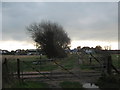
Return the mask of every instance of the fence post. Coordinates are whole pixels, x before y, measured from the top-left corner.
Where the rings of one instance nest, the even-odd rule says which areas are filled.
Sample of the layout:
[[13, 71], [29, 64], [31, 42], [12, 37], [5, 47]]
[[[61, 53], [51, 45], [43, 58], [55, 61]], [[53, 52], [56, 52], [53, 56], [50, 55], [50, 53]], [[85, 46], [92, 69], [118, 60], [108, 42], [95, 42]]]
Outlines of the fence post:
[[107, 72], [110, 76], [112, 73], [112, 59], [110, 54], [107, 59]]
[[8, 65], [7, 59], [6, 57], [4, 63], [8, 72], [9, 70], [8, 71], [8, 66], [7, 63]]
[[17, 74], [19, 81], [20, 79], [20, 61], [21, 60], [17, 59]]

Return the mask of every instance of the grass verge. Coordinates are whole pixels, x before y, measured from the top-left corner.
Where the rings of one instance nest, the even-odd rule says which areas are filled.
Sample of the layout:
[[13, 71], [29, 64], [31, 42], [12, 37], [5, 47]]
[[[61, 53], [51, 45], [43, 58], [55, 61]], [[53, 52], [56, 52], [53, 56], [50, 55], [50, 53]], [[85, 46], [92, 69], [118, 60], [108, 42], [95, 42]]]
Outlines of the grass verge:
[[21, 83], [17, 81], [12, 85], [11, 86], [10, 88], [49, 88], [49, 85], [46, 83], [35, 81], [28, 81]]
[[78, 82], [65, 81], [61, 82], [59, 85], [63, 88], [84, 88], [81, 86], [83, 85]]
[[105, 88], [114, 88], [115, 90], [115, 88], [120, 90], [120, 75], [111, 75], [109, 76], [103, 76], [99, 78], [96, 84], [98, 86], [100, 86], [98, 87], [102, 90], [105, 90]]

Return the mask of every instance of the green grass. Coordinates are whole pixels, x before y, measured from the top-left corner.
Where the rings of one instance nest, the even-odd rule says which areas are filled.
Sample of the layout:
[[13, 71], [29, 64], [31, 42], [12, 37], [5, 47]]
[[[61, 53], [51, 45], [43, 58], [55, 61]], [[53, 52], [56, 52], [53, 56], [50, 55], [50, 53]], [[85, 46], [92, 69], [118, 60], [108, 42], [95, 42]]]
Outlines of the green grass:
[[[88, 71], [91, 70], [99, 70], [99, 68], [95, 68], [101, 65], [92, 57], [91, 61], [91, 65], [90, 62], [89, 57], [92, 55], [86, 54], [83, 55], [81, 55], [80, 58], [82, 61], [82, 64], [79, 64], [79, 68], [82, 70]], [[100, 54], [93, 54], [93, 56], [97, 58], [100, 57]], [[82, 58], [83, 59], [81, 59], [81, 58]]]
[[[24, 61], [29, 65], [24, 64], [26, 63], [20, 62], [20, 69], [24, 71], [36, 71], [31, 68], [32, 67], [33, 67], [40, 71], [50, 71], [60, 69], [62, 68], [58, 66], [53, 62], [47, 62], [42, 64], [36, 65], [32, 64], [32, 61], [39, 60], [39, 56], [7, 56], [9, 64], [8, 62], [8, 69], [12, 72], [16, 72], [17, 70], [17, 62], [16, 64], [17, 58], [18, 58], [23, 61]], [[90, 66], [89, 64], [88, 55], [84, 55], [84, 63], [82, 64], [77, 64], [78, 62], [78, 56], [74, 54], [73, 55], [69, 55], [69, 56], [63, 59], [56, 59], [56, 62], [63, 66], [67, 69], [70, 70], [76, 67], [78, 67], [83, 70], [95, 70], [92, 68], [88, 66]], [[18, 88], [39, 88], [48, 87], [48, 85], [44, 83], [38, 82], [26, 82], [22, 84], [20, 84], [17, 82], [11, 87]], [[65, 81], [63, 82], [61, 82], [60, 85], [62, 88], [82, 88], [82, 86], [79, 82], [75, 82]], [[112, 58], [113, 64], [115, 67], [120, 68], [120, 60], [118, 59], [120, 56], [120, 55], [112, 54]], [[91, 65], [91, 66], [98, 65], [99, 65], [98, 62], [97, 63], [94, 59]], [[42, 58], [46, 59], [46, 56], [42, 56]], [[6, 57], [5, 55], [3, 58]], [[96, 57], [98, 56], [96, 55], [95, 55]]]
[[70, 55], [66, 58], [60, 61], [59, 64], [61, 64], [61, 65], [65, 67], [63, 68], [65, 68], [69, 70], [70, 70], [77, 66], [78, 58], [78, 56], [73, 54], [74, 55]]
[[83, 70], [92, 70], [92, 68], [87, 65], [81, 64], [83, 65], [78, 66]]
[[[32, 61], [38, 60], [39, 56], [9, 56], [9, 63], [10, 69], [14, 72], [15, 72], [17, 67], [15, 66], [17, 66], [16, 61], [17, 58], [21, 59], [19, 60], [22, 61], [21, 60], [26, 62], [28, 65], [25, 64], [21, 62], [20, 65], [21, 69], [21, 70], [28, 71], [35, 71], [30, 67], [28, 66], [31, 66], [37, 68], [38, 70], [45, 71], [45, 70], [48, 71], [54, 70], [60, 68], [59, 66], [58, 68], [58, 66], [53, 63], [55, 62], [50, 63], [52, 62], [45, 63], [40, 65], [34, 65], [33, 66]], [[79, 66], [80, 65], [76, 64], [78, 61], [78, 56], [74, 54], [73, 55], [69, 55], [67, 58], [61, 59], [57, 59], [56, 62], [63, 66], [65, 66], [63, 67], [70, 70], [73, 69], [75, 67]], [[46, 58], [46, 56], [42, 56], [42, 58]], [[86, 55], [85, 57], [87, 57]]]
[[[84, 63], [82, 64], [80, 64], [80, 68], [83, 70], [89, 70], [93, 69], [94, 71], [94, 68], [90, 68], [89, 66], [101, 66], [100, 65], [95, 59], [92, 59], [92, 64], [91, 65], [89, 64], [89, 60], [88, 56], [90, 55], [83, 55], [83, 59]], [[120, 69], [120, 55], [118, 54], [111, 54], [112, 58], [112, 62], [115, 67]], [[99, 57], [103, 57], [99, 54], [94, 54], [94, 55], [99, 61]], [[100, 58], [100, 60], [101, 60], [101, 59]], [[99, 70], [99, 69], [98, 68], [98, 70]]]
[[120, 69], [120, 54], [114, 54], [110, 55], [112, 56], [112, 61], [114, 66]]
[[[16, 62], [17, 59], [20, 59], [22, 61], [35, 61], [40, 59], [40, 57], [39, 55], [29, 55], [31, 56], [27, 55], [2, 55], [2, 57], [3, 61], [6, 57], [8, 61], [12, 62]], [[42, 55], [44, 56], [41, 56], [42, 59], [47, 59], [46, 55]]]
[[53, 65], [45, 64], [47, 65], [40, 66], [39, 70], [42, 71], [51, 71], [57, 69], [59, 67], [57, 65]]
[[[32, 63], [34, 62], [32, 61], [36, 61], [39, 60], [39, 56], [33, 56], [35, 55], [31, 56], [24, 56], [26, 55], [21, 56], [17, 55], [17, 56], [10, 55], [12, 56], [8, 55], [10, 56], [6, 55], [6, 57], [4, 54], [3, 59], [6, 58], [8, 59], [8, 63], [9, 71], [14, 72], [18, 71], [17, 70], [17, 58], [21, 59], [20, 60], [20, 70], [23, 71], [34, 71], [36, 70], [32, 69], [32, 67], [38, 70], [43, 71], [49, 71], [54, 70], [59, 66], [55, 65], [54, 64], [54, 63], [49, 62], [41, 64], [36, 65]], [[42, 56], [42, 59], [46, 59], [46, 56]], [[23, 61], [25, 62], [22, 62]]]
[[[26, 71], [33, 71], [37, 70], [42, 71], [49, 71], [54, 70], [58, 68], [58, 66], [53, 64], [54, 63], [50, 63], [40, 64], [42, 65], [38, 64], [39, 65], [32, 64], [32, 62], [31, 61], [27, 61], [26, 63], [21, 62], [20, 65], [20, 70], [25, 72]], [[13, 72], [16, 72], [17, 70], [17, 66], [16, 62], [10, 62], [8, 68], [9, 66], [9, 70]], [[34, 67], [35, 69], [36, 70], [33, 69]]]
[[83, 88], [81, 84], [78, 82], [65, 81], [64, 81], [59, 84], [62, 88]]
[[120, 75], [113, 75], [109, 76], [103, 76], [99, 78], [96, 84], [101, 88], [119, 88], [120, 90]]
[[[20, 64], [20, 69], [24, 71], [36, 71], [31, 68], [32, 67], [33, 67], [40, 71], [50, 71], [58, 69], [60, 69], [60, 67], [55, 64], [53, 63], [55, 62], [49, 62], [37, 65], [32, 64], [32, 61], [39, 60], [39, 57], [41, 56], [33, 56], [35, 55], [31, 56], [24, 56], [26, 55], [20, 56], [21, 55], [14, 56], [12, 55], [10, 56], [7, 55], [2, 57], [7, 57], [8, 59], [8, 63], [9, 61], [8, 66], [10, 71], [15, 72], [16, 72], [17, 68], [17, 62], [16, 64], [17, 60], [15, 59], [19, 58], [21, 62], [22, 61], [24, 61], [28, 64], [26, 64], [22, 62]], [[83, 62], [84, 60], [84, 63], [79, 65], [78, 63], [77, 65], [78, 61], [78, 56], [74, 54], [73, 55], [69, 55], [69, 56], [63, 59], [57, 59], [56, 62], [63, 66], [67, 69], [70, 70], [76, 67], [80, 67], [80, 69], [85, 70], [89, 70], [94, 69], [88, 66], [90, 66], [89, 64], [88, 55], [84, 55]], [[112, 58], [113, 64], [115, 67], [120, 68], [120, 60], [118, 59], [118, 55], [114, 54], [112, 54]], [[91, 66], [98, 66], [99, 64], [100, 63], [96, 62], [93, 58]], [[47, 58], [46, 56], [42, 56], [42, 58], [46, 59]], [[95, 56], [97, 57], [96, 53]], [[120, 55], [119, 56], [120, 58]]]
[[17, 82], [14, 83], [16, 84], [11, 85], [11, 88], [49, 88], [49, 85], [46, 83], [34, 81], [28, 81], [21, 83], [20, 84], [17, 80]]

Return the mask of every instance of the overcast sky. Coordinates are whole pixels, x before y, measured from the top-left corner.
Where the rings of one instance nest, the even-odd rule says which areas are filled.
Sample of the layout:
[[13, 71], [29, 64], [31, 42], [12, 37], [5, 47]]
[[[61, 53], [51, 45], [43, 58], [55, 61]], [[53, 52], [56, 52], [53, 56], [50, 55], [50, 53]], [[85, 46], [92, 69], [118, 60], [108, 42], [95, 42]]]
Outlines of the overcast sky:
[[36, 22], [41, 22], [41, 20], [49, 20], [61, 24], [70, 37], [72, 41], [83, 40], [87, 40], [113, 42], [117, 42], [118, 40], [118, 3], [116, 2], [30, 2], [4, 2], [2, 4], [2, 39], [4, 42], [7, 41], [18, 41], [25, 42], [30, 40], [29, 36], [27, 33], [26, 26], [29, 26], [31, 23]]

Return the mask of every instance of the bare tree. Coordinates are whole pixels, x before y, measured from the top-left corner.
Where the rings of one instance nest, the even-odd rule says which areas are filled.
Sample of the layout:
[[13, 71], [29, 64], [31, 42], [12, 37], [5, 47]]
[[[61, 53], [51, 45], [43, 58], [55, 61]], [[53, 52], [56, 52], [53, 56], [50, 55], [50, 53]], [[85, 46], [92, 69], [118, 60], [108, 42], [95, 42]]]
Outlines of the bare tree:
[[69, 43], [70, 45], [70, 39], [67, 34], [64, 30], [62, 26], [57, 23], [49, 22], [51, 21], [42, 21], [41, 23], [37, 23], [31, 24], [31, 25], [27, 27], [27, 30], [30, 32], [31, 36], [36, 43], [40, 45], [41, 48], [45, 53], [48, 57], [49, 58], [62, 58], [66, 56], [68, 54], [66, 54], [64, 49]]

